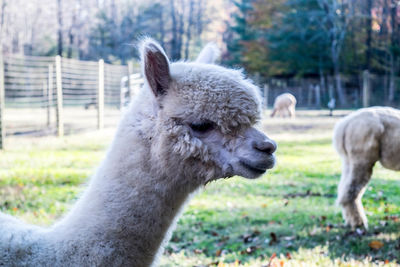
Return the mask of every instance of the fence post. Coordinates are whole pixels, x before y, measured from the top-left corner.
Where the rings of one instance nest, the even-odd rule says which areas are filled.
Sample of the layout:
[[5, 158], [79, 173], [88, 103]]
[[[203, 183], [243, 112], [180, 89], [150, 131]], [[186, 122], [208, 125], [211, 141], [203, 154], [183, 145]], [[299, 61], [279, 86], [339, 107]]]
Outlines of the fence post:
[[308, 87], [308, 91], [307, 102], [308, 109], [311, 109], [312, 107], [312, 99], [314, 88], [312, 84], [311, 83], [306, 87]]
[[369, 76], [369, 72], [368, 70], [364, 70], [363, 73], [363, 107], [367, 107], [369, 106], [370, 96], [370, 85]]
[[64, 135], [64, 131], [63, 112], [63, 102], [62, 81], [62, 77], [61, 60], [61, 56], [57, 55], [55, 59], [56, 65], [56, 83], [57, 95], [56, 110], [57, 130], [58, 136], [61, 137]]
[[51, 110], [53, 103], [53, 65], [51, 64], [49, 64], [48, 69], [48, 79], [47, 92], [48, 100], [47, 98], [48, 103], [47, 108], [47, 125], [50, 126], [51, 122]]
[[99, 61], [99, 69], [98, 86], [97, 99], [98, 117], [98, 121], [97, 119], [98, 125], [98, 129], [103, 129], [104, 127], [104, 61], [105, 60], [101, 59]]
[[335, 98], [334, 97], [334, 89], [333, 84], [329, 83], [328, 87], [328, 91], [329, 99]]
[[0, 50], [0, 150], [4, 149], [5, 137], [5, 129], [4, 118], [5, 98], [5, 90], [4, 71], [4, 67], [3, 54], [1, 48]]
[[315, 86], [315, 90], [316, 104], [316, 108], [319, 109], [321, 108], [321, 96], [320, 87], [318, 84]]
[[268, 101], [269, 91], [269, 87], [267, 83], [266, 85], [265, 83], [263, 92], [264, 96], [263, 98], [264, 100], [264, 108], [267, 109], [268, 109]]

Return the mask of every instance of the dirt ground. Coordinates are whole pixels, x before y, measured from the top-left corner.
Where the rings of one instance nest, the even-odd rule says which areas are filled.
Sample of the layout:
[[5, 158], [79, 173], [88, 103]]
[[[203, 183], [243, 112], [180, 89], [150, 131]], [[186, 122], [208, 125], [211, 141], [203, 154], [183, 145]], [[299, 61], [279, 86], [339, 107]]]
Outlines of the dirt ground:
[[[264, 115], [262, 122], [262, 128], [267, 135], [272, 138], [277, 138], [282, 141], [286, 141], [302, 139], [308, 139], [331, 138], [332, 133], [335, 123], [348, 114], [352, 112], [351, 110], [336, 110], [333, 112], [333, 116], [329, 116], [329, 110], [296, 110], [296, 119], [277, 117], [271, 118], [270, 116], [271, 110], [266, 110], [263, 115]], [[295, 131], [296, 135], [292, 135]]]
[[[280, 141], [296, 141], [325, 138], [331, 138], [333, 127], [338, 120], [351, 112], [350, 110], [335, 110], [333, 116], [329, 116], [329, 110], [296, 110], [296, 119], [278, 117], [270, 118], [271, 110], [264, 110], [261, 124], [262, 130], [271, 138]], [[51, 110], [50, 119], [50, 125], [47, 124], [47, 109], [23, 109], [7, 108], [5, 111], [5, 126], [7, 138], [20, 140], [32, 137], [56, 136], [56, 118], [55, 109]], [[64, 110], [64, 121], [65, 135], [72, 135], [84, 133], [95, 133], [97, 128], [97, 110], [92, 108], [87, 110], [82, 107], [66, 107]], [[121, 111], [115, 108], [106, 108], [104, 122], [106, 130], [113, 132], [118, 124], [122, 113]]]
[[[48, 124], [48, 111], [44, 108], [34, 108], [30, 109], [24, 108], [6, 108], [4, 113], [6, 134], [8, 136], [17, 135], [40, 136], [54, 135], [56, 132], [56, 113], [55, 108], [52, 108], [50, 112], [50, 124]], [[87, 131], [93, 131], [97, 129], [97, 110], [93, 108], [86, 109], [83, 107], [65, 107], [63, 112], [64, 114], [64, 124], [65, 134], [69, 135]], [[105, 128], [116, 128], [122, 113], [119, 109], [112, 107], [106, 107], [104, 113], [104, 122]]]

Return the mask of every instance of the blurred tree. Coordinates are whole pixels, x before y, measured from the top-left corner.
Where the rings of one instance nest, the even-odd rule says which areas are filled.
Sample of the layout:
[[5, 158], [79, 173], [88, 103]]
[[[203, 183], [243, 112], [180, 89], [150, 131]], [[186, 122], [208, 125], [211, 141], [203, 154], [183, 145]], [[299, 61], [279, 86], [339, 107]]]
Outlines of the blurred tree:
[[98, 13], [97, 17], [98, 21], [96, 25], [92, 30], [90, 34], [89, 41], [89, 52], [86, 57], [90, 59], [95, 58], [103, 58], [107, 62], [111, 62], [115, 59], [112, 57], [116, 50], [117, 44], [118, 40], [114, 39], [112, 35], [113, 31], [115, 31], [116, 27], [115, 22], [107, 16], [106, 12], [103, 11]]
[[57, 27], [58, 25], [57, 34], [57, 55], [60, 55], [61, 57], [63, 50], [63, 33], [62, 35], [63, 27], [63, 13], [62, 4], [62, 0], [57, 0]]
[[0, 52], [4, 51], [3, 50], [3, 37], [5, 16], [6, 8], [6, 0], [0, 0]]
[[279, 64], [284, 67], [271, 74], [274, 75], [296, 75], [300, 76], [317, 74], [322, 75], [332, 66], [329, 63], [329, 35], [325, 30], [323, 26], [325, 13], [319, 6], [318, 0], [288, 0], [281, 9], [280, 18], [273, 23], [266, 35], [268, 42], [270, 54], [269, 59], [274, 63]]
[[[245, 55], [248, 51], [248, 48], [253, 48], [254, 50], [259, 52], [261, 48], [255, 44], [257, 35], [253, 30], [249, 21], [251, 15], [254, 10], [253, 5], [254, 0], [238, 0], [233, 2], [236, 7], [236, 12], [232, 14], [233, 20], [233, 24], [228, 26], [228, 30], [230, 34], [226, 35], [224, 41], [226, 42], [229, 53], [226, 59], [226, 64], [240, 67], [244, 64], [251, 62], [255, 58], [251, 54], [247, 59]], [[250, 67], [253, 71], [262, 69], [256, 63], [254, 67]], [[261, 58], [265, 58], [264, 53], [262, 53]]]
[[349, 23], [353, 17], [353, 10], [349, 9], [349, 5], [345, 2], [337, 0], [318, 0], [319, 5], [324, 12], [325, 10], [324, 19], [321, 24], [323, 27], [324, 32], [326, 32], [329, 38], [331, 59], [333, 66], [334, 77], [335, 81], [335, 86], [337, 91], [339, 103], [346, 106], [347, 102], [344, 90], [342, 85], [340, 69], [341, 69], [340, 61], [340, 57], [347, 32]]

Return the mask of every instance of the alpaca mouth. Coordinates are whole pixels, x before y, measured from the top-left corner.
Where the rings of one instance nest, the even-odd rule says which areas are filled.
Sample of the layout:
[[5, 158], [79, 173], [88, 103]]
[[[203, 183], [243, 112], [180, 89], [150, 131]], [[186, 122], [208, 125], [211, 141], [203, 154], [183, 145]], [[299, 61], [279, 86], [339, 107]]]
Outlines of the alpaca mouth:
[[242, 159], [239, 161], [242, 166], [249, 170], [253, 173], [258, 174], [256, 175], [260, 175], [264, 173], [265, 173], [268, 168], [268, 166], [260, 166], [252, 163], [248, 160], [244, 159]]

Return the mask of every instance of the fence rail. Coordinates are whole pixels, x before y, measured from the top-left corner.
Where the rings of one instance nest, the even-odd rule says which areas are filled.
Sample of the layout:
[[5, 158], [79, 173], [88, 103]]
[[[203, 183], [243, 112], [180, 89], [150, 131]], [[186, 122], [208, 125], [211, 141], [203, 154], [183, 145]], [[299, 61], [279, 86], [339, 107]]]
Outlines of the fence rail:
[[138, 86], [143, 82], [138, 74], [131, 74], [135, 69], [126, 65], [115, 65], [104, 63], [103, 59], [97, 62], [89, 61], [84, 61], [59, 57], [41, 57], [10, 55], [4, 55], [0, 52], [0, 150], [4, 145], [4, 139], [5, 135], [32, 133], [40, 135], [57, 133], [61, 137], [65, 130], [69, 133], [83, 129], [96, 128], [100, 129], [109, 124], [115, 125], [121, 109], [127, 104]]
[[[84, 129], [100, 129], [107, 126], [116, 125], [121, 109], [129, 103], [131, 98], [143, 84], [143, 80], [132, 64], [124, 65], [113, 65], [105, 63], [101, 60], [97, 62], [55, 57], [42, 57], [7, 55], [0, 54], [0, 150], [4, 145], [4, 139], [6, 135], [30, 133], [37, 134], [56, 134], [60, 136]], [[261, 85], [265, 108], [271, 107], [275, 98], [286, 91], [295, 95], [299, 107], [314, 108], [320, 108], [327, 107], [327, 103], [333, 98], [337, 98], [332, 76], [322, 79], [280, 79], [272, 78], [268, 79]], [[392, 101], [388, 102], [388, 89], [389, 81], [387, 76], [379, 76], [365, 72], [359, 75], [349, 76], [342, 76], [342, 82], [346, 97], [346, 104], [339, 102], [340, 107], [351, 108], [374, 105], [383, 105], [400, 106], [400, 78], [395, 78], [392, 89], [394, 94]]]
[[291, 93], [297, 98], [297, 107], [310, 108], [326, 108], [328, 103], [332, 98], [336, 99], [337, 107], [346, 108], [359, 108], [368, 106], [385, 105], [396, 107], [400, 107], [400, 78], [395, 76], [394, 83], [394, 96], [393, 101], [389, 99], [388, 76], [372, 74], [367, 71], [365, 71], [359, 75], [347, 76], [342, 76], [342, 83], [345, 96], [345, 103], [339, 103], [333, 77], [325, 77], [323, 81], [318, 78], [295, 78], [283, 79], [272, 78], [268, 79], [262, 83], [264, 99], [264, 107], [272, 107], [275, 98], [280, 94], [287, 92]]

